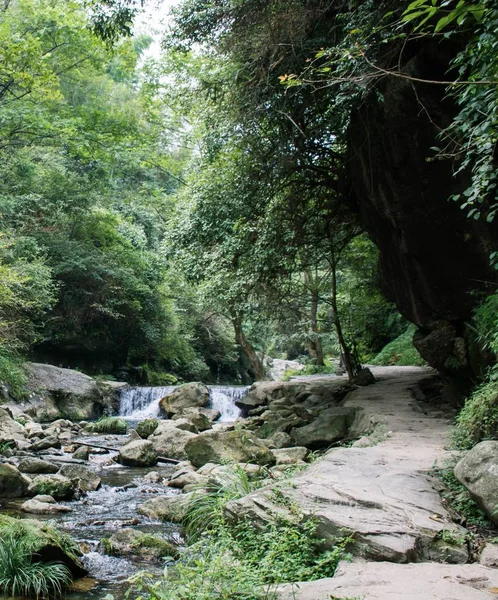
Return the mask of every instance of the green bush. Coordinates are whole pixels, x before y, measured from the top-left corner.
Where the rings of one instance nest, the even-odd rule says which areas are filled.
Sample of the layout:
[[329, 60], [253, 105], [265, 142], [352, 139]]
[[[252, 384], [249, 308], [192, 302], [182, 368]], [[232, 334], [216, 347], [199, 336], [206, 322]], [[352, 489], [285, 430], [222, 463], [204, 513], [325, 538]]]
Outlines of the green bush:
[[123, 435], [127, 433], [128, 429], [128, 423], [123, 419], [115, 417], [104, 417], [96, 422], [92, 423], [87, 426], [87, 430], [88, 430], [94, 433], [111, 434]]
[[397, 338], [385, 346], [375, 357], [370, 363], [377, 366], [388, 366], [392, 365], [403, 366], [422, 366], [426, 364], [413, 344], [412, 339], [416, 329], [415, 325], [410, 325], [406, 331]]
[[26, 521], [14, 519], [0, 514], [0, 594], [8, 596], [20, 596], [38, 599], [52, 597], [61, 597], [65, 588], [70, 585], [72, 578], [70, 571], [64, 564], [53, 562], [44, 563], [37, 560], [37, 551], [45, 545], [54, 545], [60, 547], [69, 557], [77, 559], [78, 548], [71, 538], [48, 525], [44, 525], [42, 529]]
[[28, 378], [23, 367], [23, 362], [20, 356], [14, 351], [10, 350], [3, 345], [0, 345], [0, 382], [9, 386], [11, 394], [17, 399], [21, 400], [26, 393], [24, 387]]
[[136, 427], [136, 431], [141, 438], [146, 439], [151, 435], [152, 435], [157, 428], [159, 424], [158, 420], [154, 418], [150, 419], [146, 419], [138, 423]]
[[498, 439], [498, 382], [495, 380], [491, 380], [476, 388], [472, 394], [467, 400], [463, 408], [457, 418], [453, 433], [453, 440], [458, 447], [464, 449], [469, 449], [481, 441], [489, 439]]
[[245, 519], [232, 523], [225, 518], [225, 509], [228, 502], [246, 495], [263, 482], [251, 482], [240, 468], [235, 468], [222, 485], [212, 485], [209, 489], [196, 497], [189, 510], [185, 521], [188, 544], [187, 549], [171, 571], [166, 569], [164, 576], [159, 579], [148, 573], [141, 573], [129, 580], [138, 593], [146, 592], [153, 600], [209, 600], [216, 599], [251, 600], [267, 600], [276, 598], [275, 589], [278, 584], [333, 576], [338, 563], [344, 556], [348, 538], [338, 540], [336, 546], [329, 550], [323, 550], [323, 541], [317, 535], [317, 521], [313, 519], [304, 520], [297, 510], [292, 512], [292, 518], [280, 518], [270, 523], [256, 527], [250, 520]]

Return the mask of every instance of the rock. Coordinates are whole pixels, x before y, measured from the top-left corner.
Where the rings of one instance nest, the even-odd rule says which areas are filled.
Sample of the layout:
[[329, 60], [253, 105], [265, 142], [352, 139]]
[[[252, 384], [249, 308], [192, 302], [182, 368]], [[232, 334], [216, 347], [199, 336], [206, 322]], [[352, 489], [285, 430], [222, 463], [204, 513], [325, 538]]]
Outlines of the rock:
[[147, 440], [140, 439], [128, 443], [120, 448], [119, 455], [119, 462], [124, 465], [139, 467], [145, 467], [157, 465], [157, 452], [152, 442]]
[[494, 543], [487, 543], [481, 553], [479, 560], [480, 564], [486, 567], [498, 568], [498, 544]]
[[84, 492], [94, 491], [100, 488], [101, 482], [101, 478], [96, 473], [86, 466], [71, 464], [65, 464], [59, 469], [59, 474], [73, 481], [77, 481], [77, 487]]
[[212, 408], [200, 408], [199, 410], [201, 414], [205, 415], [210, 421], [212, 423], [216, 422], [221, 416], [221, 412], [219, 410]]
[[254, 462], [260, 464], [271, 464], [274, 460], [270, 451], [266, 445], [251, 432], [239, 430], [229, 431], [221, 431], [211, 430], [202, 433], [187, 442], [184, 448], [189, 459], [195, 467], [200, 467], [209, 462], [221, 463], [229, 461], [234, 462]]
[[21, 472], [31, 474], [56, 474], [60, 468], [53, 463], [36, 458], [25, 458], [19, 463], [18, 468]]
[[328, 447], [333, 443], [347, 437], [348, 431], [354, 420], [355, 414], [355, 409], [348, 407], [335, 407], [321, 411], [320, 416], [311, 423], [302, 427], [295, 428], [291, 430], [290, 435], [292, 439], [297, 446], [304, 446], [310, 449], [314, 450]]
[[179, 418], [174, 420], [174, 426], [178, 429], [179, 429], [193, 433], [198, 433], [198, 429], [197, 428], [191, 420], [186, 418]]
[[43, 429], [40, 423], [38, 423], [34, 421], [28, 421], [25, 426], [25, 430], [27, 435], [29, 438], [37, 436], [43, 433]]
[[42, 439], [36, 441], [32, 443], [31, 449], [33, 452], [37, 452], [51, 448], [61, 448], [61, 443], [57, 436], [49, 436]]
[[292, 444], [292, 440], [289, 434], [281, 431], [279, 432], [275, 432], [273, 435], [266, 439], [266, 442], [270, 448], [274, 448], [278, 449], [290, 447]]
[[152, 472], [147, 473], [143, 478], [144, 481], [148, 483], [157, 483], [161, 482], [163, 478], [159, 472], [155, 471], [150, 471]]
[[149, 440], [153, 445], [158, 455], [179, 460], [184, 460], [188, 458], [185, 448], [187, 443], [197, 436], [193, 433], [176, 428], [173, 421], [163, 421], [156, 430]]
[[197, 382], [193, 382], [181, 386], [175, 389], [172, 393], [161, 400], [159, 405], [162, 412], [169, 417], [173, 416], [181, 409], [193, 407], [207, 407], [210, 397], [208, 388], [204, 384]]
[[177, 495], [158, 496], [147, 501], [138, 507], [137, 512], [153, 519], [172, 522], [181, 523], [185, 517], [187, 509], [192, 501], [199, 497], [197, 492]]
[[84, 576], [88, 573], [80, 559], [82, 553], [78, 544], [67, 535], [63, 535], [60, 531], [45, 521], [40, 521], [33, 519], [22, 519], [22, 521], [5, 515], [0, 515], [0, 539], [2, 536], [2, 530], [5, 528], [15, 533], [16, 529], [21, 542], [24, 535], [29, 539], [29, 545], [33, 554], [38, 562], [49, 563], [62, 563], [68, 568], [74, 578], [79, 578]]
[[478, 444], [463, 457], [458, 463], [455, 468], [455, 475], [460, 482], [467, 488], [471, 495], [495, 524], [498, 524], [498, 515], [497, 511], [498, 499], [498, 441], [485, 441]]
[[355, 385], [362, 386], [367, 386], [375, 383], [375, 378], [371, 371], [367, 368], [362, 368], [355, 377], [353, 381]]
[[[217, 419], [212, 419], [204, 412], [213, 410], [211, 409], [191, 407], [189, 408], [181, 409], [173, 416], [173, 420], [186, 419], [193, 424], [197, 432], [201, 432], [210, 429], [213, 421]], [[219, 419], [219, 411], [213, 411], [213, 413], [217, 413]]]
[[199, 485], [199, 486], [207, 484], [208, 478], [190, 469], [184, 469], [174, 473], [171, 477], [168, 482], [168, 486], [173, 488], [182, 489], [187, 485], [194, 486]]
[[54, 498], [50, 496], [39, 495], [28, 500], [21, 505], [21, 510], [28, 513], [37, 514], [52, 514], [67, 513], [73, 510], [70, 508], [56, 503]]
[[77, 460], [81, 460], [88, 461], [90, 453], [90, 448], [86, 446], [80, 446], [73, 452], [72, 457]]
[[[296, 507], [304, 519], [311, 517], [318, 519], [317, 533], [326, 546], [335, 544], [338, 537], [353, 535], [355, 540], [349, 549], [354, 555], [369, 560], [399, 562], [430, 560], [436, 561], [466, 563], [468, 556], [465, 541], [466, 530], [453, 523], [451, 517], [441, 504], [439, 496], [426, 478], [413, 472], [407, 460], [392, 463], [391, 449], [381, 445], [368, 448], [340, 448], [329, 451], [324, 457], [312, 463], [306, 469], [283, 484], [275, 483], [229, 503], [226, 508], [227, 517], [234, 520], [249, 519], [256, 525], [273, 520], [277, 517], [291, 518]], [[444, 539], [451, 539], [454, 543], [443, 544]], [[274, 488], [278, 490], [278, 495], [273, 493]]]
[[473, 564], [467, 564], [455, 566], [435, 563], [405, 564], [394, 564], [386, 562], [355, 562], [351, 563], [341, 562], [334, 577], [310, 582], [303, 582], [278, 587], [277, 600], [322, 600], [334, 598], [350, 598], [372, 600], [490, 600], [498, 587], [498, 571]]
[[0, 464], [0, 498], [14, 498], [26, 496], [30, 482], [29, 478], [25, 476], [15, 467], [9, 464]]
[[26, 435], [26, 431], [24, 427], [13, 419], [5, 409], [0, 408], [0, 444], [15, 442], [17, 440], [25, 440]]
[[294, 447], [291, 448], [271, 450], [276, 460], [276, 465], [288, 465], [297, 464], [301, 463], [305, 459], [309, 452], [309, 450], [305, 447]]
[[130, 528], [124, 528], [112, 534], [112, 535], [103, 546], [107, 554], [118, 556], [126, 556], [133, 555], [145, 560], [159, 561], [164, 557], [176, 557], [178, 554], [178, 549], [174, 544], [164, 539], [159, 535], [146, 533]]
[[28, 495], [35, 496], [41, 494], [51, 495], [55, 500], [70, 500], [74, 495], [74, 484], [68, 477], [56, 474], [54, 475], [39, 475], [35, 477], [28, 489]]
[[151, 435], [152, 435], [157, 428], [159, 424], [158, 420], [154, 418], [146, 419], [139, 422], [136, 427], [135, 431], [141, 438], [146, 439]]

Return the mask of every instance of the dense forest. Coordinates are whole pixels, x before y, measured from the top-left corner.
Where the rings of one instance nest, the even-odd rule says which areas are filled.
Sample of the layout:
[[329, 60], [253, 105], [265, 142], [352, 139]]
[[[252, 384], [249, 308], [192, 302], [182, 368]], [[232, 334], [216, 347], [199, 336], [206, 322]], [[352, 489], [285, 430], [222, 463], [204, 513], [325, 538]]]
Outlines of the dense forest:
[[[21, 361], [28, 358], [140, 383], [166, 383], [178, 380], [249, 381], [265, 377], [265, 356], [304, 360], [310, 372], [331, 368], [330, 358], [341, 356], [351, 378], [361, 363], [373, 360], [386, 344], [402, 336], [378, 361], [428, 363], [442, 371], [461, 397], [492, 363], [488, 350], [495, 331], [487, 314], [473, 322], [473, 312], [481, 303], [485, 314], [492, 306], [495, 277], [495, 94], [493, 46], [494, 8], [484, 3], [392, 2], [182, 2], [175, 6], [162, 36], [160, 53], [148, 51], [157, 38], [132, 32], [143, 7], [141, 2], [76, 2], [20, 0], [4, 3], [2, 12], [1, 133], [2, 309], [1, 376], [15, 390], [22, 389]], [[415, 329], [415, 344], [422, 358], [409, 342]]]
[[[0, 535], [0, 592], [11, 596], [94, 598], [111, 579], [111, 593], [157, 600], [277, 600], [281, 585], [332, 579], [343, 559], [361, 556], [359, 580], [372, 562], [377, 584], [384, 565], [444, 567], [497, 567], [498, 343], [498, 9], [494, 0], [0, 0]], [[56, 515], [61, 531], [42, 520], [22, 519], [26, 514]], [[455, 576], [460, 591], [467, 582], [492, 583], [493, 576], [477, 578]], [[213, 402], [221, 386], [229, 383], [229, 406]], [[90, 573], [89, 589], [69, 587]], [[494, 545], [489, 564], [481, 560], [486, 545]], [[449, 447], [460, 462], [444, 462]], [[368, 370], [365, 366], [423, 367]], [[274, 378], [271, 368], [278, 363], [284, 371]], [[153, 571], [137, 571], [144, 563], [155, 564]], [[436, 581], [451, 585], [446, 570]]]

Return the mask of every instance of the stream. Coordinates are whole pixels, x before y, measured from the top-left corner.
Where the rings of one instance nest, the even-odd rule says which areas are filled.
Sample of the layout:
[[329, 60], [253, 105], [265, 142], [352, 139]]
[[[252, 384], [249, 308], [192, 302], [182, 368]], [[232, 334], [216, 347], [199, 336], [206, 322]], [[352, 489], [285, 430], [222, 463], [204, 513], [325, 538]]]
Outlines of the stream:
[[[136, 512], [138, 506], [155, 494], [168, 495], [178, 494], [179, 490], [148, 481], [145, 477], [152, 470], [166, 477], [174, 470], [174, 465], [159, 465], [149, 468], [124, 467], [113, 460], [118, 453], [92, 450], [88, 464], [102, 478], [102, 485], [98, 490], [85, 494], [81, 499], [60, 503], [71, 508], [72, 512], [56, 515], [33, 515], [22, 512], [19, 508], [26, 498], [6, 500], [1, 503], [3, 513], [41, 520], [50, 520], [80, 543], [84, 555], [83, 560], [89, 572], [89, 577], [79, 582], [85, 589], [79, 592], [72, 592], [66, 595], [67, 600], [103, 600], [109, 593], [117, 600], [124, 597], [125, 590], [130, 586], [125, 581], [134, 573], [143, 569], [160, 574], [163, 566], [140, 561], [137, 557], [121, 558], [107, 556], [100, 552], [101, 540], [123, 527], [132, 527], [148, 533], [160, 533], [165, 537], [181, 541], [181, 531], [177, 525], [155, 521]], [[132, 429], [143, 418], [159, 418], [159, 400], [172, 391], [175, 387], [132, 387], [121, 391], [119, 416], [128, 420]], [[221, 414], [219, 421], [234, 421], [241, 413], [233, 402], [247, 393], [248, 387], [210, 386], [210, 407], [219, 410]], [[128, 436], [98, 435], [83, 440], [111, 447], [119, 447], [128, 441]], [[50, 459], [50, 451], [38, 453], [40, 458]], [[65, 453], [66, 458], [71, 458], [71, 453]], [[77, 444], [77, 439], [70, 442]]]

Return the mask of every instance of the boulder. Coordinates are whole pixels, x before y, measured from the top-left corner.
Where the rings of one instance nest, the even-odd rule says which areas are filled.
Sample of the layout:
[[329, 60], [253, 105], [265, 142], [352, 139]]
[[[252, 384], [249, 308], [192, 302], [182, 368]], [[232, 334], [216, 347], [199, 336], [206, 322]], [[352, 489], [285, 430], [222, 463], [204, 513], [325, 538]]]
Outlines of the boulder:
[[51, 563], [55, 562], [64, 564], [70, 571], [74, 579], [84, 577], [88, 573], [81, 561], [82, 553], [77, 542], [73, 540], [48, 523], [32, 519], [17, 519], [0, 514], [0, 539], [4, 530], [8, 531], [22, 541], [24, 536], [29, 543], [30, 549], [38, 562]]
[[120, 448], [119, 455], [119, 462], [124, 465], [138, 467], [147, 467], [156, 465], [157, 461], [157, 452], [152, 442], [144, 439], [132, 441]]
[[25, 440], [26, 436], [26, 430], [22, 425], [14, 420], [6, 410], [0, 408], [0, 444], [11, 443], [17, 440]]
[[266, 442], [270, 448], [274, 448], [278, 449], [285, 448], [292, 446], [292, 440], [289, 434], [281, 431], [276, 431], [273, 435], [266, 439]]
[[159, 561], [165, 557], [176, 557], [178, 554], [178, 548], [172, 543], [166, 540], [158, 534], [152, 534], [146, 533], [130, 528], [124, 528], [114, 533], [103, 545], [105, 552], [115, 556], [137, 556], [144, 560], [153, 561]]
[[92, 378], [78, 371], [37, 363], [28, 363], [27, 368], [28, 379], [27, 387], [37, 392], [38, 402], [31, 401], [21, 407], [25, 412], [42, 420], [51, 420], [58, 417], [64, 417], [74, 421], [95, 419], [101, 416], [104, 409], [103, 396], [96, 383]]
[[216, 412], [219, 418], [220, 413], [212, 409], [199, 408], [195, 407], [191, 407], [189, 408], [181, 409], [173, 416], [173, 420], [186, 419], [193, 424], [198, 432], [202, 432], [211, 428], [212, 422], [217, 419], [210, 418], [206, 412], [210, 412], [213, 410], [213, 417]]
[[304, 446], [312, 450], [325, 448], [338, 441], [347, 437], [348, 431], [354, 420], [355, 414], [355, 409], [350, 407], [334, 407], [322, 411], [319, 416], [314, 421], [307, 425], [292, 429], [290, 435], [294, 443], [299, 446]]
[[192, 501], [198, 498], [198, 492], [176, 495], [158, 496], [147, 501], [138, 507], [137, 512], [150, 518], [165, 521], [181, 523], [185, 517], [187, 511]]
[[481, 553], [479, 560], [480, 564], [486, 567], [498, 568], [498, 544], [494, 543], [487, 543]]
[[59, 467], [52, 463], [47, 461], [36, 458], [25, 458], [19, 463], [18, 468], [21, 472], [31, 474], [53, 474], [58, 473]]
[[31, 449], [33, 452], [37, 452], [51, 448], [61, 448], [61, 443], [58, 437], [54, 435], [39, 439], [33, 442]]
[[28, 494], [32, 496], [43, 495], [50, 495], [57, 500], [70, 500], [74, 495], [75, 487], [72, 481], [68, 478], [58, 474], [53, 475], [39, 475], [35, 477], [28, 489]]
[[87, 446], [80, 446], [73, 452], [72, 457], [73, 458], [77, 460], [82, 460], [87, 461], [89, 458], [90, 452], [90, 448]]
[[455, 475], [460, 482], [466, 487], [471, 495], [495, 524], [498, 524], [498, 441], [485, 441], [478, 444], [463, 457], [458, 463], [455, 468]]
[[188, 442], [196, 437], [196, 434], [176, 428], [173, 421], [163, 421], [156, 430], [149, 440], [152, 444], [158, 455], [179, 460], [183, 460], [188, 459], [185, 447]]
[[171, 417], [175, 415], [179, 410], [192, 407], [207, 407], [210, 399], [209, 389], [204, 384], [197, 382], [193, 382], [181, 386], [177, 388], [169, 395], [160, 400], [159, 406], [161, 410], [166, 416]]
[[79, 489], [84, 492], [95, 491], [101, 486], [101, 478], [93, 471], [89, 468], [83, 465], [73, 464], [65, 464], [59, 469], [59, 474], [75, 482]]
[[305, 447], [293, 447], [291, 448], [279, 449], [271, 450], [272, 453], [276, 460], [276, 465], [287, 465], [298, 464], [302, 463], [310, 451]]
[[28, 492], [28, 488], [30, 484], [30, 480], [25, 476], [16, 468], [9, 464], [0, 464], [0, 498], [13, 498], [26, 496]]
[[227, 431], [210, 430], [200, 434], [187, 442], [184, 448], [189, 459], [195, 467], [200, 467], [209, 462], [221, 463], [228, 462], [251, 462], [261, 464], [270, 464], [274, 461], [273, 456], [267, 446], [251, 432], [241, 430]]
[[21, 505], [21, 510], [28, 513], [37, 514], [57, 514], [71, 512], [72, 509], [63, 505], [57, 504], [52, 496], [39, 495], [28, 500]]
[[354, 384], [360, 386], [367, 386], [375, 383], [375, 378], [369, 368], [362, 368], [358, 373], [353, 380]]
[[186, 418], [179, 418], [174, 420], [174, 426], [178, 429], [179, 429], [193, 433], [198, 433], [198, 429], [197, 428], [191, 420]]
[[200, 485], [200, 486], [208, 483], [208, 478], [202, 475], [191, 469], [182, 469], [172, 475], [168, 482], [168, 486], [173, 488], [182, 489], [187, 485], [192, 486]]

